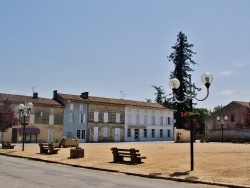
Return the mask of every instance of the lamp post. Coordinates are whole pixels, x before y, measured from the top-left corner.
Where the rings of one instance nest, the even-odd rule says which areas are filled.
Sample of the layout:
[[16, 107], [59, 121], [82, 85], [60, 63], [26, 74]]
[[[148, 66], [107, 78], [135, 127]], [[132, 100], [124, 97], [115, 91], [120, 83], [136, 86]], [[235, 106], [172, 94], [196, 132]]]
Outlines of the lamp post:
[[22, 151], [24, 151], [25, 133], [25, 126], [28, 125], [28, 122], [26, 122], [26, 117], [29, 117], [30, 115], [31, 110], [33, 106], [33, 104], [31, 102], [27, 103], [25, 101], [25, 104], [20, 104], [19, 107], [19, 115], [21, 119], [21, 125], [23, 125], [23, 132], [22, 147]]
[[[202, 83], [206, 86], [207, 90], [207, 93], [205, 98], [204, 99], [200, 99], [196, 98], [197, 92], [196, 94], [196, 90], [199, 91], [202, 89], [196, 87], [194, 83], [192, 85], [191, 79], [191, 75], [188, 75], [189, 79], [189, 81], [185, 87], [186, 91], [186, 95], [185, 95], [183, 100], [178, 100], [177, 92], [179, 87], [180, 87], [180, 81], [176, 78], [170, 79], [169, 83], [169, 87], [173, 90], [173, 94], [174, 102], [181, 103], [183, 103], [189, 100], [190, 110], [191, 113], [193, 109], [192, 105], [193, 103], [193, 98], [197, 100], [198, 101], [203, 101], [208, 97], [209, 93], [209, 87], [213, 80], [213, 76], [209, 73], [207, 72], [203, 74], [202, 73], [201, 79]], [[190, 128], [190, 149], [191, 167], [191, 171], [195, 170], [194, 169], [194, 160], [193, 141], [193, 122], [191, 119]]]
[[228, 120], [228, 116], [224, 116], [224, 117], [222, 120], [218, 115], [217, 120], [217, 121], [220, 126], [222, 135], [221, 134], [222, 138], [222, 144], [223, 142], [223, 134], [224, 126]]

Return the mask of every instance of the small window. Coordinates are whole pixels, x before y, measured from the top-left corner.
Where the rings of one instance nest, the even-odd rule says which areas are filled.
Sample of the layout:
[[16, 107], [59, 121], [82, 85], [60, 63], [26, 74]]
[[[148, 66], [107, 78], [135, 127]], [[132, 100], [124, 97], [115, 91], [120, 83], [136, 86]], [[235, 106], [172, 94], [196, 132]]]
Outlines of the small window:
[[74, 106], [71, 102], [70, 104], [70, 110], [73, 110], [74, 108]]
[[131, 137], [131, 129], [127, 129], [127, 137]]
[[128, 120], [128, 124], [132, 124], [132, 119], [131, 114], [128, 114], [127, 116]]
[[151, 117], [151, 124], [154, 125], [155, 125], [155, 116], [153, 114]]
[[152, 130], [151, 134], [152, 132], [151, 137], [154, 138], [155, 138], [155, 129], [152, 129]]
[[163, 131], [164, 130], [160, 129], [160, 138], [163, 138]]
[[120, 123], [120, 113], [116, 113], [116, 123]]
[[104, 112], [104, 120], [103, 118], [104, 122], [104, 123], [108, 123], [108, 112]]
[[171, 125], [171, 117], [167, 117], [167, 125]]
[[81, 111], [83, 111], [83, 104], [80, 104], [79, 109]]
[[169, 138], [171, 137], [171, 130], [167, 130], [168, 139]]
[[98, 114], [98, 112], [94, 112], [94, 122], [98, 122], [99, 117], [98, 119], [99, 112]]
[[84, 114], [79, 114], [79, 123], [84, 124], [86, 121], [85, 117], [87, 116]]
[[49, 115], [49, 125], [54, 125], [54, 115]]
[[85, 137], [86, 131], [84, 130], [77, 130], [77, 138], [80, 139], [85, 139]]
[[144, 129], [144, 137], [147, 138], [147, 129]]
[[140, 124], [140, 115], [138, 114], [136, 114], [136, 124]]
[[108, 128], [107, 127], [103, 127], [103, 137], [106, 138], [107, 138], [108, 134]]
[[163, 125], [163, 116], [160, 116], [160, 125]]
[[35, 118], [35, 114], [30, 114], [29, 121], [30, 124], [34, 124]]
[[147, 125], [148, 123], [148, 115], [144, 115], [144, 124]]

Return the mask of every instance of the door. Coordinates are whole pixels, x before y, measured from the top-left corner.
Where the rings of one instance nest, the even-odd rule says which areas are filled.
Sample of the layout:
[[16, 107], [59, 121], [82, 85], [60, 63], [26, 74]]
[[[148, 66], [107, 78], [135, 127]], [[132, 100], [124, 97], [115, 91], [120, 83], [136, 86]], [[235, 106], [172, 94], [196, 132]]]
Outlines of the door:
[[139, 141], [139, 129], [135, 129], [134, 132], [134, 141]]
[[98, 127], [94, 127], [94, 131], [93, 140], [94, 142], [98, 142]]
[[17, 143], [17, 128], [12, 128], [12, 141], [10, 142], [14, 143]]
[[115, 142], [120, 142], [120, 128], [115, 128]]

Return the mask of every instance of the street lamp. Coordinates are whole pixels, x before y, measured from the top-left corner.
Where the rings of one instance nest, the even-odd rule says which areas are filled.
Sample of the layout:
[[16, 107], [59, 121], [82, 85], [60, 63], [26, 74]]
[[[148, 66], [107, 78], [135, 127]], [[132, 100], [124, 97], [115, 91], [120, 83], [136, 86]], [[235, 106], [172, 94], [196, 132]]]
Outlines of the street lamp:
[[223, 126], [227, 123], [228, 119], [228, 116], [224, 116], [224, 117], [222, 120], [218, 115], [217, 120], [217, 121], [220, 126], [222, 133], [222, 144], [223, 142], [223, 131], [225, 127]]
[[[183, 97], [185, 98], [181, 101], [178, 100], [176, 94], [177, 96], [177, 91], [180, 86], [180, 81], [176, 78], [170, 79], [169, 83], [169, 87], [173, 90], [173, 97], [175, 102], [179, 103], [183, 103], [189, 100], [190, 106], [190, 113], [193, 109], [192, 104], [193, 104], [192, 99], [193, 101], [193, 98], [199, 101], [203, 101], [208, 97], [209, 93], [209, 87], [213, 80], [213, 76], [209, 73], [207, 72], [203, 74], [202, 73], [201, 79], [202, 83], [206, 86], [207, 90], [207, 94], [206, 94], [205, 98], [201, 99], [196, 98], [197, 92], [196, 94], [196, 90], [199, 91], [202, 89], [196, 87], [194, 83], [192, 85], [191, 79], [191, 75], [188, 75], [189, 79], [189, 81], [187, 85], [185, 86], [186, 92], [186, 96]], [[194, 167], [194, 160], [193, 141], [193, 122], [191, 119], [190, 128], [190, 147], [191, 167], [191, 171], [193, 171]]]
[[23, 132], [22, 147], [22, 151], [24, 151], [24, 147], [25, 137], [26, 139], [25, 134], [25, 126], [28, 125], [28, 122], [26, 122], [26, 117], [29, 117], [30, 115], [31, 110], [33, 106], [33, 104], [31, 102], [27, 103], [25, 101], [25, 104], [20, 104], [19, 107], [19, 115], [21, 119], [22, 117], [21, 121], [21, 125], [23, 125]]

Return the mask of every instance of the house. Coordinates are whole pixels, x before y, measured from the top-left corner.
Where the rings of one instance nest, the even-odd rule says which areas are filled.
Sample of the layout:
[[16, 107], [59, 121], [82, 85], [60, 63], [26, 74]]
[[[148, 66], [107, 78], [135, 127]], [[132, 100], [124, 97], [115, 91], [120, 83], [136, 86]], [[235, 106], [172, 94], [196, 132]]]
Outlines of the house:
[[[238, 122], [243, 118], [246, 113], [246, 109], [250, 107], [250, 103], [248, 102], [232, 101], [232, 102], [225, 106], [223, 108], [212, 114], [206, 119], [206, 129], [205, 131], [206, 137], [209, 137], [210, 141], [222, 141], [222, 137], [224, 141], [230, 141], [235, 137], [244, 137], [246, 141], [247, 140], [250, 140], [250, 129], [248, 128], [240, 128], [235, 124]], [[219, 124], [216, 117], [220, 117], [222, 121], [225, 116], [229, 117], [222, 128], [221, 124], [221, 120]]]
[[[16, 113], [16, 116], [19, 117], [18, 106], [22, 103], [29, 102], [33, 102], [33, 108], [31, 109], [31, 113], [29, 119], [29, 125], [25, 129], [25, 142], [49, 142], [53, 140], [59, 139], [62, 137], [63, 111], [63, 106], [59, 103], [54, 100], [45, 98], [38, 97], [38, 93], [34, 92], [32, 96], [17, 95], [0, 93], [0, 104], [3, 104], [3, 101], [8, 100], [10, 101], [12, 106]], [[23, 127], [20, 125], [10, 128], [4, 135], [4, 140], [8, 140], [13, 143], [22, 142]]]
[[161, 105], [154, 103], [144, 102], [129, 100], [109, 98], [89, 96], [88, 92], [81, 93], [81, 95], [74, 95], [54, 92], [54, 99], [65, 106], [64, 113], [63, 127], [64, 136], [80, 138], [80, 142], [113, 142], [136, 141], [148, 141], [173, 140], [173, 110], [167, 109]]
[[173, 141], [173, 120], [174, 116], [173, 114], [174, 110], [168, 109], [161, 105], [156, 103], [144, 102], [124, 100], [125, 106], [125, 112], [126, 116], [125, 121], [125, 141], [134, 141], [132, 142], [141, 141]]

